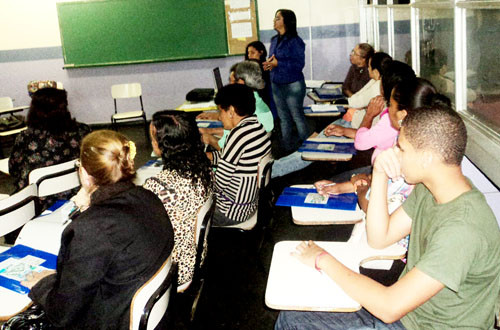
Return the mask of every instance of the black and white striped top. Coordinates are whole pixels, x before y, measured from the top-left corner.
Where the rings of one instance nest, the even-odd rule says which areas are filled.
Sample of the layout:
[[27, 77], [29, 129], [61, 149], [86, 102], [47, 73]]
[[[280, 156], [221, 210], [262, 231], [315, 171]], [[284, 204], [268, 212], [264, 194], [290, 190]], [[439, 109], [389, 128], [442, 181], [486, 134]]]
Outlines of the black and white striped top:
[[241, 120], [236, 127], [232, 129], [222, 150], [213, 152], [213, 162], [217, 167], [215, 178], [215, 192], [217, 197], [217, 201], [216, 205], [219, 211], [232, 220], [242, 222], [247, 220], [255, 211], [257, 207], [257, 180], [258, 164], [261, 158], [269, 152], [271, 148], [271, 143], [268, 134], [263, 127], [258, 121], [256, 116], [250, 116]]

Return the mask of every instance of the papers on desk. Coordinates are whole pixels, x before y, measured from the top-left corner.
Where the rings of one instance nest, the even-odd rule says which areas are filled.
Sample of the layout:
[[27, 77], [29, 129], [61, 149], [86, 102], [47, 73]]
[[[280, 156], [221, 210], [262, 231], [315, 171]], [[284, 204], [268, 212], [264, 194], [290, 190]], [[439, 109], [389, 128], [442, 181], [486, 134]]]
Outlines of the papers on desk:
[[150, 160], [145, 164], [136, 171], [136, 176], [134, 180], [133, 179], [134, 184], [139, 185], [143, 185], [146, 180], [151, 177], [155, 176], [163, 170], [163, 162], [161, 158]]
[[24, 245], [34, 249], [45, 251], [57, 255], [59, 252], [62, 233], [67, 226], [71, 223], [71, 218], [78, 210], [73, 201], [64, 201], [64, 204], [51, 212], [45, 212], [40, 216], [30, 221], [24, 225], [15, 242], [16, 245]]
[[322, 142], [318, 141], [307, 140], [306, 139], [298, 150], [300, 152], [338, 153], [343, 154], [355, 154], [356, 150], [353, 143], [349, 142], [345, 142], [323, 141]]
[[316, 189], [310, 188], [286, 187], [276, 202], [276, 206], [296, 206], [303, 207], [327, 209], [348, 210], [352, 211], [356, 210], [357, 202], [357, 195], [353, 193], [334, 195], [327, 197], [318, 194]]
[[320, 88], [328, 81], [324, 80], [305, 80], [306, 88], [314, 89], [315, 88]]
[[334, 111], [339, 112], [345, 112], [345, 110], [344, 106], [339, 105], [327, 104], [312, 104], [310, 107], [311, 111], [314, 112], [330, 112]]
[[223, 126], [222, 122], [221, 121], [209, 120], [197, 120], [197, 126], [200, 128], [222, 128]]
[[[360, 309], [361, 305], [349, 296], [327, 275], [301, 263], [298, 259], [289, 254], [302, 242], [298, 241], [282, 241], [275, 245], [271, 263], [265, 296], [266, 305], [273, 309], [288, 310], [317, 311], [344, 312], [352, 312]], [[365, 242], [315, 242], [353, 271], [359, 273], [359, 266], [364, 260], [373, 259], [398, 259], [405, 255], [405, 249], [395, 244], [381, 250], [373, 249]]]
[[212, 110], [216, 110], [217, 106], [213, 100], [211, 101], [205, 102], [189, 103], [185, 103], [178, 107], [176, 110], [187, 111], [199, 111]]
[[38, 250], [22, 245], [15, 245], [15, 246], [0, 254], [0, 286], [7, 289], [23, 294], [27, 294], [30, 290], [19, 283], [25, 280], [27, 275], [33, 272], [40, 272], [44, 270], [51, 270], [56, 269], [57, 260], [57, 256], [43, 251]]

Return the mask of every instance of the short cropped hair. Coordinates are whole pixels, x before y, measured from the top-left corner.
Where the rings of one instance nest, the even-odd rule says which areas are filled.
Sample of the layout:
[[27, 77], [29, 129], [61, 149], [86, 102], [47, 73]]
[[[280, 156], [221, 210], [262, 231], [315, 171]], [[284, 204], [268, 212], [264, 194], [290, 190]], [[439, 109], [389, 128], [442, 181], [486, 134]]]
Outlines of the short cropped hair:
[[369, 58], [370, 59], [375, 53], [374, 48], [369, 44], [367, 43], [362, 43], [358, 44], [358, 47], [361, 52], [361, 57], [366, 60], [366, 64], [368, 65]]
[[378, 70], [381, 76], [385, 73], [385, 71], [390, 63], [392, 62], [392, 57], [389, 55], [383, 52], [377, 52], [371, 57], [371, 61], [370, 66], [372, 70]]
[[253, 61], [245, 61], [238, 63], [236, 67], [234, 72], [234, 76], [236, 80], [242, 79], [245, 83], [245, 85], [255, 90], [259, 90], [265, 88], [265, 82], [262, 77], [262, 72], [260, 66], [257, 62]]
[[381, 81], [384, 94], [383, 96], [387, 103], [389, 103], [392, 91], [395, 86], [404, 80], [416, 79], [416, 75], [411, 67], [405, 63], [398, 61], [393, 61], [388, 64], [386, 71], [382, 75]]
[[431, 150], [441, 156], [442, 159], [445, 164], [459, 166], [465, 153], [467, 138], [467, 133], [465, 125], [458, 113], [451, 108], [445, 105], [437, 105], [435, 106], [428, 106], [419, 108], [407, 114], [403, 121], [402, 126], [403, 134], [410, 144], [418, 150]]
[[231, 85], [226, 85], [219, 90], [217, 94], [215, 99], [215, 103], [220, 106], [223, 111], [227, 111], [231, 105], [234, 107], [235, 111], [238, 115], [243, 117], [253, 115], [255, 111], [255, 98], [252, 89], [245, 85], [237, 84], [229, 84]]
[[122, 134], [111, 130], [98, 130], [87, 135], [82, 142], [80, 158], [82, 167], [94, 178], [94, 183], [98, 186], [108, 185], [120, 181], [131, 181], [135, 176], [134, 162], [131, 156], [131, 152], [129, 139]]

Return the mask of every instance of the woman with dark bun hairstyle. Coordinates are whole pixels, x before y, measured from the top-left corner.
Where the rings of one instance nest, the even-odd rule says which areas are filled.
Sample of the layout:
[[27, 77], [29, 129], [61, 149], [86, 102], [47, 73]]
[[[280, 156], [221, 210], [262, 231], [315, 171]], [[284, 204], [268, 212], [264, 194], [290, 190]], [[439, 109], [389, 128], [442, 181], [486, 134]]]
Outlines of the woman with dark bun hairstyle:
[[[67, 91], [54, 88], [42, 88], [33, 94], [27, 118], [27, 129], [18, 135], [13, 146], [9, 160], [9, 174], [14, 178], [16, 189], [19, 190], [27, 186], [29, 174], [34, 169], [63, 163], [78, 158], [80, 151], [80, 144], [84, 136], [90, 132], [90, 128], [86, 124], [79, 123], [72, 118], [68, 108]], [[59, 199], [67, 199], [77, 192], [71, 190], [54, 196], [45, 197], [41, 201], [42, 211]]]
[[[61, 246], [58, 257], [56, 272], [40, 272], [22, 284], [31, 289], [29, 297], [44, 310], [50, 322], [55, 326], [67, 329], [129, 329], [131, 301], [136, 291], [154, 275], [170, 255], [173, 247], [173, 230], [164, 207], [156, 195], [132, 182], [135, 175], [134, 163], [135, 145], [124, 136], [114, 131], [102, 130], [88, 134], [82, 142], [79, 171], [82, 188], [81, 195], [89, 196], [89, 206], [67, 226], [62, 235]], [[87, 204], [80, 199], [77, 204]]]

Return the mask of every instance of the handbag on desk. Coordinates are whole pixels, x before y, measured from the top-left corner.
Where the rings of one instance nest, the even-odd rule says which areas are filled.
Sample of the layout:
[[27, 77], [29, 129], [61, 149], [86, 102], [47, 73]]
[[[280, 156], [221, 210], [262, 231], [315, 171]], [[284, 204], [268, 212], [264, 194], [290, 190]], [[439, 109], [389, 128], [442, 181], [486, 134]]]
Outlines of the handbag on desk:
[[53, 326], [48, 319], [45, 313], [39, 305], [33, 305], [25, 311], [20, 313], [16, 315], [11, 318], [1, 326], [1, 330], [51, 330], [60, 329]]
[[186, 100], [192, 102], [206, 102], [212, 100], [214, 97], [215, 93], [214, 89], [208, 88], [196, 88], [192, 90], [186, 95]]

